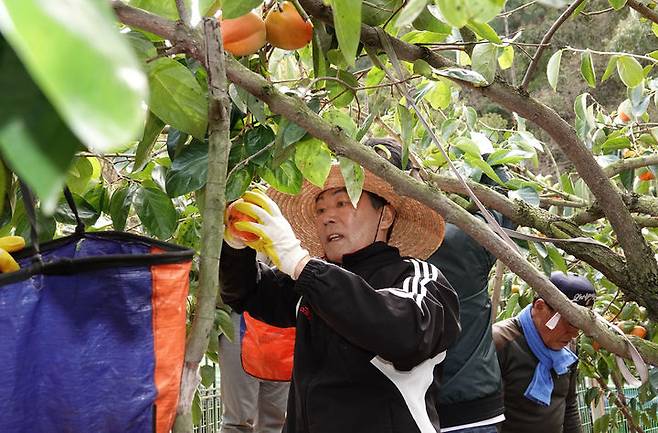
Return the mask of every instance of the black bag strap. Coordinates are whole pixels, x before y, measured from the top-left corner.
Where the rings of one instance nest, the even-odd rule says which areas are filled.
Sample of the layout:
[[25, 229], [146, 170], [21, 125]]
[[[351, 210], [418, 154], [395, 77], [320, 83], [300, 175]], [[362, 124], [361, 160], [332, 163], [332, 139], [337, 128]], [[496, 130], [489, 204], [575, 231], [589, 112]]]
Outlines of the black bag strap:
[[[30, 234], [31, 242], [35, 252], [35, 257], [39, 263], [41, 261], [41, 257], [39, 247], [39, 243], [37, 225], [37, 220], [34, 197], [29, 187], [24, 182], [19, 180], [20, 187], [22, 194], [26, 213], [30, 226]], [[64, 196], [70, 208], [74, 215], [76, 222], [75, 234], [79, 235], [85, 233], [85, 226], [80, 217], [72, 194], [69, 188], [65, 184], [64, 189]]]
[[76, 220], [76, 224], [75, 233], [77, 234], [81, 234], [85, 232], [85, 225], [82, 221], [79, 216], [78, 210], [71, 192], [69, 188], [65, 184], [64, 189], [64, 195], [67, 202], [74, 215]]

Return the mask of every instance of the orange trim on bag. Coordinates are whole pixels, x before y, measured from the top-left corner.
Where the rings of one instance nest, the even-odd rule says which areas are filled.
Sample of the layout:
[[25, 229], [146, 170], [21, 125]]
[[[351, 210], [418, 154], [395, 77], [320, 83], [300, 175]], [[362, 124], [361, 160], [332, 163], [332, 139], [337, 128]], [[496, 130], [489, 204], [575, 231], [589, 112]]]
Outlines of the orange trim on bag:
[[[185, 348], [186, 320], [186, 299], [189, 287], [189, 274], [191, 266], [191, 261], [182, 263], [151, 266], [152, 280], [152, 293], [153, 325], [155, 356], [155, 385], [157, 390], [156, 407], [156, 433], [168, 433], [173, 425], [179, 394]], [[164, 252], [158, 248], [152, 248], [151, 253], [156, 254]]]
[[243, 368], [250, 375], [264, 380], [279, 381], [290, 381], [292, 377], [293, 359], [296, 330], [294, 327], [288, 328], [275, 327], [255, 319], [245, 312], [243, 316], [246, 328], [241, 344], [241, 356]]

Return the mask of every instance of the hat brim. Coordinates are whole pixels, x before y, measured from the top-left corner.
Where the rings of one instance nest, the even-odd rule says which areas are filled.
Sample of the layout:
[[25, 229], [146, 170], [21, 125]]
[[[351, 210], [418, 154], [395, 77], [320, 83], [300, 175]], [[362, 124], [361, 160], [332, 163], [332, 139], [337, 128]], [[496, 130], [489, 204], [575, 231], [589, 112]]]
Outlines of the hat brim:
[[[402, 256], [408, 256], [425, 260], [441, 245], [445, 231], [445, 223], [440, 214], [412, 198], [398, 195], [388, 183], [365, 169], [365, 174], [363, 190], [379, 195], [395, 208], [396, 216], [390, 237], [389, 244], [399, 249]], [[315, 206], [317, 197], [321, 192], [329, 189], [345, 187], [345, 182], [338, 165], [333, 165], [323, 187], [319, 188], [305, 180], [300, 193], [296, 195], [289, 195], [271, 188], [266, 192], [277, 204], [295, 232], [303, 247], [307, 249], [313, 257], [324, 257], [324, 252], [319, 240], [315, 226]]]

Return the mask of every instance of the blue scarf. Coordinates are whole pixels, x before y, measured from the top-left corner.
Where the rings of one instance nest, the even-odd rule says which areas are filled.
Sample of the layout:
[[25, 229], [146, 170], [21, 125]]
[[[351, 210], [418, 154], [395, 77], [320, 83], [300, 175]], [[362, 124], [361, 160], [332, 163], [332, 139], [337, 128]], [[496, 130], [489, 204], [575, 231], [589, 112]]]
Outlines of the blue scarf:
[[532, 305], [528, 305], [518, 316], [528, 345], [532, 352], [539, 361], [534, 373], [532, 380], [524, 394], [525, 397], [538, 404], [545, 406], [549, 406], [554, 385], [550, 370], [553, 369], [559, 375], [565, 374], [569, 371], [569, 367], [577, 361], [576, 355], [568, 349], [564, 348], [558, 351], [550, 349], [545, 345], [532, 320], [531, 311]]

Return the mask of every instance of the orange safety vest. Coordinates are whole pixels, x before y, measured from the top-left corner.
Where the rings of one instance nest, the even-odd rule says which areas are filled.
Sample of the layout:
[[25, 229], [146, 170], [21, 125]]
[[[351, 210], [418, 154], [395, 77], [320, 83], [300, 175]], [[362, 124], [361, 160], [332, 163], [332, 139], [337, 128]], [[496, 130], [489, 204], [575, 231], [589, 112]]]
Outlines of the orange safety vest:
[[255, 319], [246, 312], [244, 312], [241, 319], [240, 333], [241, 341], [241, 360], [244, 371], [250, 375], [259, 379], [274, 381], [290, 381], [292, 377], [293, 358], [296, 328], [281, 328], [270, 325]]

